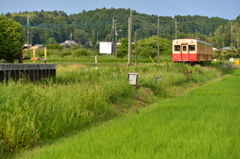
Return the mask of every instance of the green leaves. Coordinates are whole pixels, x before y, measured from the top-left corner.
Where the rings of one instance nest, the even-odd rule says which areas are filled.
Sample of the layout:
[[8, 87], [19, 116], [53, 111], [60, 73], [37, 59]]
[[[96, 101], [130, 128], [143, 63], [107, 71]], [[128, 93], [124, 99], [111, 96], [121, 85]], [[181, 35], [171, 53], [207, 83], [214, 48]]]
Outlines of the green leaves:
[[117, 53], [117, 57], [121, 57], [119, 58], [125, 57], [128, 53], [128, 39], [126, 38], [124, 38], [120, 40], [121, 45], [118, 46], [117, 49], [118, 47]]
[[[153, 37], [142, 40], [138, 41], [136, 46], [136, 43], [134, 43], [132, 49], [133, 47], [133, 54], [136, 54], [136, 49], [137, 51], [138, 49], [138, 54], [140, 55], [148, 58], [149, 57], [153, 58], [157, 56], [158, 39], [157, 36], [151, 36]], [[160, 42], [160, 50], [161, 54], [171, 54], [171, 50], [172, 46], [171, 47], [172, 42], [171, 40], [163, 39], [161, 37]], [[119, 57], [123, 57], [127, 55], [128, 53], [128, 42], [127, 38], [123, 38], [125, 39], [121, 39], [121, 45], [118, 46], [117, 56]], [[137, 49], [136, 48], [137, 46]]]
[[0, 59], [4, 59], [7, 62], [13, 62], [15, 57], [20, 53], [23, 45], [24, 40], [23, 37], [23, 27], [18, 23], [1, 15], [0, 18]]
[[[137, 44], [139, 55], [147, 57], [151, 56], [149, 57], [153, 58], [157, 56], [158, 39], [157, 36], [153, 36], [153, 37], [139, 41]], [[171, 54], [171, 47], [172, 49], [171, 45], [172, 41], [170, 40], [160, 38], [160, 54]]]
[[55, 43], [47, 45], [47, 49], [53, 49], [61, 51], [63, 49], [63, 45], [62, 47], [61, 45], [57, 43]]

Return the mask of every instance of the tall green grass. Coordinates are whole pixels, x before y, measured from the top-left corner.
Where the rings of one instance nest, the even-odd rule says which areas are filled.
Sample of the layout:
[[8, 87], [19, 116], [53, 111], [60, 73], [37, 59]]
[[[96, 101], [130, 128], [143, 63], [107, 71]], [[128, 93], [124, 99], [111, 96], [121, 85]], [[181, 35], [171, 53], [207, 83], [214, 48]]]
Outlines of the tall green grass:
[[[78, 64], [90, 64], [94, 63], [96, 54], [98, 58], [98, 63], [107, 64], [114, 64], [118, 63], [123, 64], [127, 64], [128, 61], [127, 56], [122, 58], [118, 58], [117, 59], [115, 55], [109, 55], [99, 54], [98, 50], [90, 49], [83, 50], [87, 52], [88, 53], [83, 55], [78, 53], [84, 49], [74, 49], [66, 48], [62, 50], [58, 50], [48, 49], [47, 52], [47, 63], [52, 63], [63, 64], [67, 63], [68, 64], [80, 63]], [[138, 56], [138, 63], [152, 63], [152, 59], [141, 56]], [[170, 62], [171, 60], [171, 56], [169, 55], [162, 55], [161, 58], [161, 62]], [[36, 52], [36, 57], [43, 57], [44, 53], [43, 49], [37, 49]], [[28, 49], [30, 50], [25, 50], [24, 55], [26, 57], [32, 57], [33, 51], [34, 50]], [[134, 54], [132, 57], [132, 63], [135, 64], [136, 62], [136, 57]], [[153, 63], [157, 63], [157, 57], [153, 58]], [[28, 60], [23, 61], [26, 63], [32, 63], [32, 61]], [[36, 61], [37, 63], [41, 63], [43, 61]]]
[[[96, 70], [96, 66], [87, 66], [77, 64], [75, 65], [58, 65], [57, 73], [57, 77], [52, 79], [45, 79], [39, 82], [33, 83], [26, 81], [12, 81], [0, 84], [0, 152], [5, 155], [14, 152], [23, 147], [30, 148], [40, 145], [49, 140], [53, 140], [66, 135], [72, 133], [76, 130], [81, 130], [94, 124], [109, 119], [116, 117], [122, 113], [126, 113], [133, 110], [137, 110], [140, 107], [156, 101], [159, 97], [164, 98], [172, 96], [174, 90], [187, 84], [203, 84], [208, 80], [217, 76], [220, 72], [216, 69], [210, 67], [204, 68], [198, 66], [194, 67], [182, 64], [143, 65], [129, 68], [120, 66], [112, 67], [101, 65]], [[139, 87], [134, 87], [128, 84], [128, 72], [134, 72], [139, 73]], [[155, 83], [155, 77], [162, 75], [162, 81], [160, 85]], [[193, 69], [193, 73], [190, 77], [186, 75], [186, 69]]]
[[89, 129], [73, 137], [61, 139], [53, 145], [40, 148], [25, 153], [17, 158], [31, 159], [35, 158], [39, 159], [52, 158], [70, 158], [74, 159], [81, 158], [110, 158], [119, 159], [123, 158], [158, 159], [191, 159], [195, 158], [214, 159], [237, 159], [240, 155], [239, 146], [240, 148], [240, 128], [239, 124], [240, 120], [240, 111], [239, 102], [240, 104], [239, 92], [240, 82], [239, 84], [240, 70], [237, 70], [233, 76], [228, 76], [221, 80], [198, 88], [184, 96], [172, 99], [166, 99], [142, 109], [139, 110], [139, 114], [124, 117], [111, 121], [105, 123], [100, 126]]

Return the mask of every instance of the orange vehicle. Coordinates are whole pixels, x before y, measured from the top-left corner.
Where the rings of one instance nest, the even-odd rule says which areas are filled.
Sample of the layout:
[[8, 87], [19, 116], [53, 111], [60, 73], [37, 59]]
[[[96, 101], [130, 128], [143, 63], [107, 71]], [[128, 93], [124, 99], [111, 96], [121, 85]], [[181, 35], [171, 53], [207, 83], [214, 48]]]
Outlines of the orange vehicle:
[[197, 63], [208, 62], [212, 61], [212, 44], [208, 43], [195, 39], [174, 39], [172, 43], [172, 60], [173, 62], [192, 63]]

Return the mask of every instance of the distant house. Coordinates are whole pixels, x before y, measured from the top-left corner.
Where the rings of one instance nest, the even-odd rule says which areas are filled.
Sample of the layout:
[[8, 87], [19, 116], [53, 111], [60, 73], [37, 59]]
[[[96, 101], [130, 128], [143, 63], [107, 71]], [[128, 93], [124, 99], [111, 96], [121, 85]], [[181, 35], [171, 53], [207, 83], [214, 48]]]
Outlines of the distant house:
[[235, 48], [235, 47], [223, 47], [222, 50], [236, 49]]
[[24, 44], [24, 49], [26, 49], [26, 50], [30, 48], [31, 46], [32, 48], [32, 44]]
[[74, 44], [78, 44], [74, 41], [72, 40], [66, 40], [65, 42], [61, 43], [61, 46], [69, 46]]
[[39, 49], [44, 49], [46, 47], [42, 44], [35, 44], [35, 45], [30, 48], [34, 48]]

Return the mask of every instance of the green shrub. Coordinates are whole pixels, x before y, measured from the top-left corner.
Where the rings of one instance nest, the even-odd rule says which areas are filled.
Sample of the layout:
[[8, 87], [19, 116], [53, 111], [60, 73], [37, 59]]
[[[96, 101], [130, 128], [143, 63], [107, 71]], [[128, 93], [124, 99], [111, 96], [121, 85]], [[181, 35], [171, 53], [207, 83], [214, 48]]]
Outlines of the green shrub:
[[74, 57], [89, 56], [90, 55], [88, 51], [84, 49], [81, 49], [74, 51], [73, 54]]
[[73, 44], [69, 47], [73, 50], [81, 49], [82, 47], [82, 45], [78, 44]]
[[73, 54], [72, 53], [72, 52], [68, 50], [64, 50], [66, 51], [59, 52], [59, 56], [62, 57], [68, 56]]
[[63, 48], [64, 47], [57, 43], [54, 44], [49, 44], [47, 45], [47, 49], [53, 49], [61, 51]]

